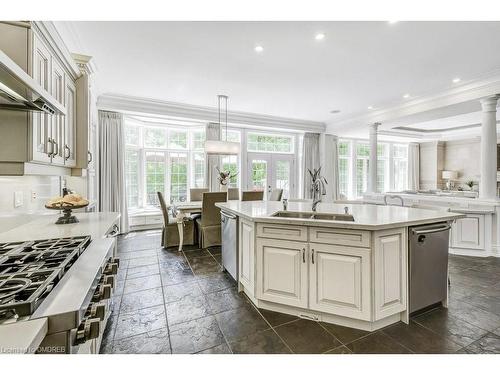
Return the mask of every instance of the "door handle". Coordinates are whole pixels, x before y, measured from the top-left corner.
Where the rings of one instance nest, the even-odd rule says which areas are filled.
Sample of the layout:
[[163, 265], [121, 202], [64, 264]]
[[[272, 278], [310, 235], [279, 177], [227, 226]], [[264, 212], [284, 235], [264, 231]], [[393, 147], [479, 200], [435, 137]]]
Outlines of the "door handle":
[[305, 254], [305, 248], [303, 248], [302, 251], [302, 257], [303, 263], [306, 263]]
[[89, 150], [88, 153], [88, 163], [91, 163], [93, 160], [93, 156], [91, 152]]
[[[71, 151], [69, 146], [67, 144], [64, 146], [65, 152], [64, 159], [67, 160], [68, 160], [71, 155]], [[67, 150], [67, 154], [66, 156], [66, 152]]]
[[312, 264], [316, 263], [315, 262], [314, 255], [315, 250], [313, 248], [311, 254], [312, 252]]
[[51, 158], [52, 158], [54, 151], [54, 145], [52, 140], [49, 136], [47, 139], [47, 143], [50, 144], [50, 150], [51, 151], [47, 150], [47, 155]]

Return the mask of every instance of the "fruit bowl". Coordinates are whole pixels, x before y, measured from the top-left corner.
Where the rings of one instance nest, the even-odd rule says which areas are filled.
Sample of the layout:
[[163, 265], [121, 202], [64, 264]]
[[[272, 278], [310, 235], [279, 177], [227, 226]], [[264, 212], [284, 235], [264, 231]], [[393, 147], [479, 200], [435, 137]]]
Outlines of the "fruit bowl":
[[60, 216], [56, 222], [56, 224], [67, 224], [78, 223], [79, 221], [76, 217], [72, 215], [72, 210], [86, 207], [89, 203], [88, 201], [78, 196], [74, 198], [70, 197], [66, 198], [67, 197], [57, 198], [54, 200], [49, 201], [45, 206], [45, 208], [53, 210], [58, 210], [63, 212], [63, 216]]

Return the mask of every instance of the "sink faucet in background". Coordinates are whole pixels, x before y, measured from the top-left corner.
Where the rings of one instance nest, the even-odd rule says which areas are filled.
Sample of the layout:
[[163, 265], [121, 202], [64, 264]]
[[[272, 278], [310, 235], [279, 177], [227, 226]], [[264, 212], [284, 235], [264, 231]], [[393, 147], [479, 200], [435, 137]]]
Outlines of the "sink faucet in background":
[[312, 207], [312, 211], [316, 211], [318, 205], [322, 200], [321, 196], [326, 194], [326, 184], [328, 184], [325, 178], [320, 175], [321, 167], [317, 169], [313, 169], [313, 173], [309, 168], [308, 171], [312, 179], [311, 184], [311, 193], [313, 200]]

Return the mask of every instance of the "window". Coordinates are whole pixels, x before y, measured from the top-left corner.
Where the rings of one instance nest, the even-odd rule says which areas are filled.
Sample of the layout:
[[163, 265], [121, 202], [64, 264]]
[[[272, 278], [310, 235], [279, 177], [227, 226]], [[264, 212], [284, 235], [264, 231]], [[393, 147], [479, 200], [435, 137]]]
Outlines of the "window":
[[339, 165], [339, 189], [340, 193], [346, 197], [350, 196], [350, 185], [351, 187], [350, 179], [351, 173], [350, 169], [351, 167], [350, 142], [344, 142], [340, 141], [338, 145]]
[[230, 178], [228, 187], [230, 187], [234, 188], [239, 187], [238, 178], [239, 174], [238, 167], [238, 156], [236, 155], [227, 155], [221, 157], [221, 170], [224, 171], [230, 171], [231, 173], [231, 178]]
[[170, 153], [169, 157], [170, 159], [170, 202], [182, 202], [187, 200], [187, 153]]
[[145, 152], [145, 168], [146, 190], [146, 205], [157, 206], [159, 205], [157, 194], [157, 192], [161, 192], [165, 195], [165, 152]]
[[392, 190], [396, 191], [402, 191], [407, 189], [408, 163], [408, 145], [394, 145], [393, 150], [393, 163], [394, 177]]
[[356, 192], [355, 197], [361, 197], [367, 191], [368, 187], [368, 180], [369, 158], [369, 153], [370, 149], [368, 144], [361, 143], [357, 143], [356, 146]]
[[[349, 198], [354, 199], [362, 197], [368, 188], [369, 159], [370, 151], [369, 145], [366, 141], [350, 140], [344, 139], [339, 141], [338, 147], [339, 165], [339, 189], [340, 193]], [[407, 157], [408, 147], [404, 144], [388, 143], [382, 142], [377, 145], [377, 177], [376, 188], [377, 192], [396, 191], [400, 191], [405, 189], [407, 185], [407, 173], [408, 164]]]
[[164, 126], [146, 126], [133, 120], [126, 120], [125, 127], [126, 158], [125, 163], [126, 185], [128, 206], [132, 209], [136, 209], [159, 206], [157, 191], [163, 192], [166, 202], [175, 202], [188, 200], [188, 187], [205, 187], [205, 156], [204, 151], [205, 133], [204, 128], [192, 128], [182, 129]]
[[287, 153], [294, 153], [293, 146], [293, 137], [289, 136], [285, 136], [271, 135], [255, 133], [248, 133], [247, 140], [247, 151], [256, 152], [264, 152]]
[[127, 149], [125, 155], [125, 167], [126, 181], [127, 197], [128, 207], [132, 208], [136, 208], [140, 206], [139, 197], [139, 154], [138, 150], [131, 149]]

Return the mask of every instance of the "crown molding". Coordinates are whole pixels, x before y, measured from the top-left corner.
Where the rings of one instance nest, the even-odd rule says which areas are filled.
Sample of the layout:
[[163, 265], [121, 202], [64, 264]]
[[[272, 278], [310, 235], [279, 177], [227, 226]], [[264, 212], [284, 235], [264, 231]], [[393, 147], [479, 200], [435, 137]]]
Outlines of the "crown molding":
[[[122, 112], [122, 113], [134, 115], [149, 115], [179, 118], [187, 118], [200, 121], [213, 122], [217, 122], [218, 118], [217, 108], [209, 107], [144, 98], [134, 97], [115, 94], [105, 94], [98, 97], [97, 105], [98, 109]], [[228, 111], [228, 123], [234, 124], [249, 125], [269, 129], [284, 129], [323, 133], [326, 129], [326, 124], [322, 122], [294, 119], [253, 113], [233, 111]]]
[[500, 93], [500, 71], [494, 71], [489, 78], [473, 81], [454, 88], [431, 95], [410, 100], [400, 105], [381, 109], [368, 113], [343, 119], [338, 121], [327, 123], [327, 131], [335, 133], [347, 128], [365, 126], [375, 122], [385, 122], [441, 108], [468, 102], [478, 101], [478, 107], [482, 98], [494, 96]]

